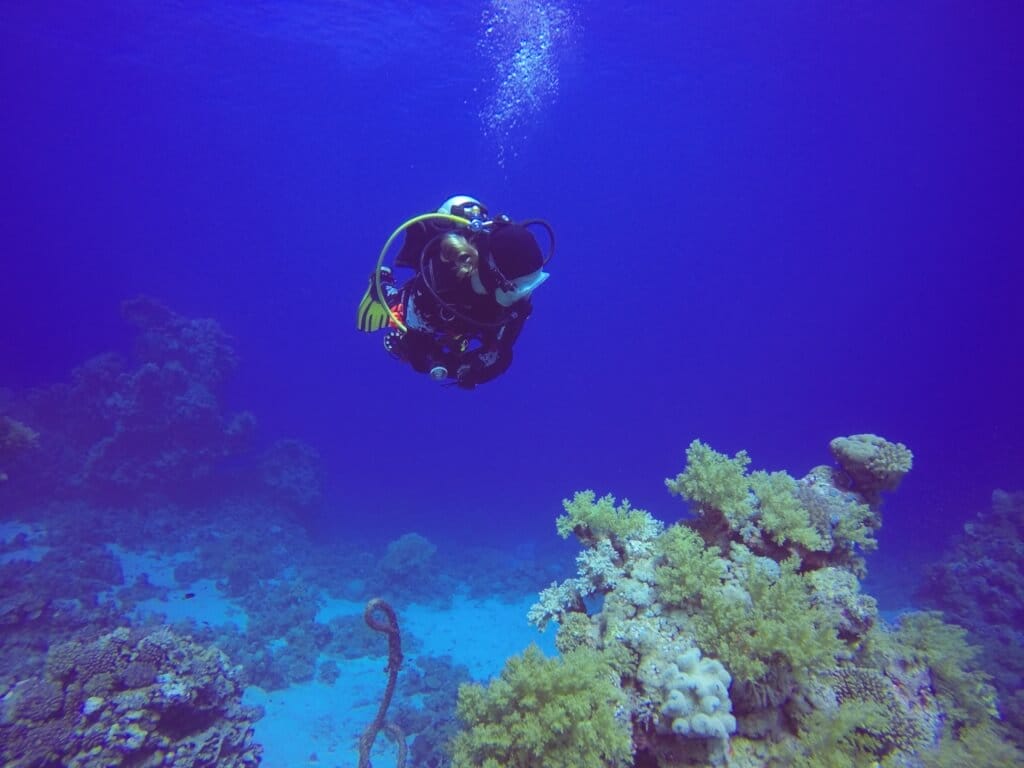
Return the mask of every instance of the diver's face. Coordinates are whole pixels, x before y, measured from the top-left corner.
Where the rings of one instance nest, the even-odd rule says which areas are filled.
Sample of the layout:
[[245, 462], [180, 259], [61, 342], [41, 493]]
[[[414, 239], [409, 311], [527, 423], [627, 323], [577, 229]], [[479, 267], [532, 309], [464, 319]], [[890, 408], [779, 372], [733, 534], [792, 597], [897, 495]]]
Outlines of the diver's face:
[[477, 268], [477, 257], [475, 253], [468, 252], [457, 255], [453, 262], [453, 268], [457, 277], [463, 279], [470, 276], [476, 272]]
[[441, 245], [441, 259], [450, 265], [457, 278], [461, 279], [470, 276], [476, 272], [479, 256], [476, 248], [461, 235], [454, 233], [449, 233], [442, 238]]

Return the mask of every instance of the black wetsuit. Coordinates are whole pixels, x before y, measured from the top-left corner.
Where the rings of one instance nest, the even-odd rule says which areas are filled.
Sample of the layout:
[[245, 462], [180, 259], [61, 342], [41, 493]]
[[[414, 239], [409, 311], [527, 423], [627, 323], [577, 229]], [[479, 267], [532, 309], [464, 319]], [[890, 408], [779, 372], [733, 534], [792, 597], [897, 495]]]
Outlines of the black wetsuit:
[[465, 233], [479, 252], [479, 281], [486, 293], [482, 294], [474, 290], [472, 278], [458, 278], [450, 266], [440, 260], [440, 236], [451, 230], [422, 222], [409, 228], [402, 247], [396, 259], [396, 266], [414, 269], [417, 273], [399, 288], [385, 286], [388, 304], [402, 303], [407, 331], [399, 337], [395, 337], [389, 347], [394, 353], [411, 364], [415, 370], [426, 373], [438, 366], [444, 366], [450, 378], [461, 387], [470, 388], [493, 379], [508, 369], [512, 361], [512, 349], [532, 308], [528, 297], [506, 307], [495, 301], [494, 292], [502, 279], [491, 266], [486, 233]]

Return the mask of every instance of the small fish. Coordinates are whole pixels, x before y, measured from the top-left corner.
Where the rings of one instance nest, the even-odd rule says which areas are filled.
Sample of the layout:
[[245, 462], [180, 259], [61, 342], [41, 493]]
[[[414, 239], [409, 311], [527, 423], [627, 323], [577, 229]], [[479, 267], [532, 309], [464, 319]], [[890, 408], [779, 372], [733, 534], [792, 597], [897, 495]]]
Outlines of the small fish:
[[184, 599], [191, 599], [195, 597], [197, 593], [191, 592], [187, 592], [183, 594]]

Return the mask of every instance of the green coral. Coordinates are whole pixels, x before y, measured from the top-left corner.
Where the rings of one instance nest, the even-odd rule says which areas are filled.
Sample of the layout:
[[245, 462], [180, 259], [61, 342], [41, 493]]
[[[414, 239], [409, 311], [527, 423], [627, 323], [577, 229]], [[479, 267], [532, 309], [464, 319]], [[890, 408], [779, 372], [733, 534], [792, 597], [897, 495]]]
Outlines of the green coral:
[[817, 673], [834, 666], [836, 657], [843, 647], [827, 611], [813, 602], [810, 584], [798, 571], [799, 560], [794, 556], [780, 564], [775, 573], [742, 547], [734, 545], [734, 570], [742, 573], [739, 582], [708, 589], [701, 596], [703, 609], [690, 618], [699, 646], [723, 662], [735, 680], [757, 684], [764, 683], [770, 672], [783, 664], [798, 679], [808, 679]]
[[878, 544], [874, 534], [877, 526], [876, 515], [867, 504], [856, 502], [845, 505], [843, 514], [839, 516], [835, 523], [833, 534], [834, 540], [849, 549], [856, 545], [864, 552], [876, 551]]
[[761, 517], [762, 527], [775, 542], [782, 546], [792, 542], [810, 550], [822, 551], [828, 549], [828, 545], [822, 535], [813, 526], [807, 509], [801, 505], [796, 495], [797, 482], [785, 472], [776, 472], [770, 473], [758, 471], [750, 474], [749, 483], [758, 501]]
[[939, 612], [916, 612], [903, 616], [894, 639], [913, 662], [929, 668], [933, 676], [935, 689], [947, 715], [947, 722], [956, 733], [960, 728], [979, 725], [998, 715], [995, 690], [991, 683], [991, 677], [978, 666], [977, 659], [980, 649], [967, 643], [967, 631], [960, 626], [943, 622]]
[[860, 752], [881, 758], [897, 752], [911, 753], [927, 744], [931, 735], [919, 717], [912, 712], [898, 695], [894, 683], [877, 669], [853, 667], [835, 669], [835, 689], [840, 702], [853, 702], [871, 705], [881, 716], [860, 724], [853, 739]]
[[598, 637], [596, 628], [587, 614], [579, 612], [567, 612], [561, 616], [555, 642], [556, 647], [560, 653], [565, 654], [582, 647], [593, 647], [597, 645]]
[[879, 705], [863, 701], [847, 701], [834, 710], [820, 709], [811, 712], [800, 722], [799, 739], [782, 741], [772, 748], [773, 756], [783, 765], [793, 768], [874, 768], [878, 766], [877, 758], [872, 754], [863, 750], [860, 741], [863, 728], [881, 728], [885, 726], [885, 712]]
[[707, 546], [699, 534], [689, 527], [679, 524], [668, 527], [658, 540], [656, 550], [661, 557], [660, 564], [655, 570], [655, 581], [660, 599], [667, 604], [699, 608], [702, 595], [721, 587], [726, 574], [727, 562], [718, 555], [717, 551]]
[[626, 543], [632, 539], [653, 538], [661, 529], [662, 525], [643, 510], [632, 508], [628, 500], [624, 499], [618, 507], [615, 498], [609, 494], [597, 499], [593, 490], [578, 491], [571, 500], [563, 500], [564, 514], [559, 516], [556, 521], [557, 532], [563, 539], [575, 534], [584, 545], [592, 546], [599, 540], [608, 539], [619, 552], [623, 551]]
[[627, 766], [632, 759], [632, 742], [628, 723], [616, 718], [617, 711], [627, 703], [609, 664], [599, 652], [584, 648], [569, 652], [560, 659], [546, 659], [536, 646], [531, 646], [520, 656], [511, 658], [498, 678], [485, 687], [475, 684], [463, 685], [459, 690], [458, 714], [468, 727], [457, 735], [453, 743], [453, 768], [525, 768], [530, 765], [551, 768], [617, 768]]
[[686, 450], [687, 465], [685, 470], [674, 479], [667, 479], [666, 484], [670, 491], [696, 504], [704, 510], [713, 509], [720, 511], [734, 528], [740, 527], [752, 514], [746, 469], [751, 461], [746, 451], [740, 451], [730, 460], [727, 455], [719, 453], [698, 440], [694, 440]]
[[923, 751], [920, 755], [922, 768], [962, 768], [966, 766], [984, 766], [988, 768], [1018, 768], [1024, 764], [1024, 753], [1003, 736], [991, 720], [978, 725], [967, 727], [961, 730], [957, 737], [947, 733], [942, 740], [938, 749]]
[[813, 585], [808, 577], [799, 573], [799, 560], [795, 555], [778, 564], [765, 558], [756, 558], [745, 546], [733, 544], [729, 561], [719, 556], [716, 548], [707, 546], [700, 535], [685, 525], [673, 525], [666, 530], [656, 543], [661, 562], [654, 571], [660, 602], [685, 608], [690, 615], [687, 624], [695, 634], [699, 647], [722, 661], [736, 681], [762, 683], [773, 668], [785, 663], [794, 674], [808, 675], [833, 666], [842, 645], [837, 636], [835, 621], [826, 608], [813, 600]]

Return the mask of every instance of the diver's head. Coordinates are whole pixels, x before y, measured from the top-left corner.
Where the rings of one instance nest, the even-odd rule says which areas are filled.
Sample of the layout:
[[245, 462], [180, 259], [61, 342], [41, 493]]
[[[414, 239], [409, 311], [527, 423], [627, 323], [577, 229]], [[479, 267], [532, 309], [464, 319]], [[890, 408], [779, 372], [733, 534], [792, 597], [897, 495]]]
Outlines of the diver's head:
[[470, 220], [486, 221], [488, 215], [486, 207], [475, 198], [465, 195], [457, 195], [446, 200], [438, 209], [438, 213], [458, 216]]
[[488, 238], [491, 256], [494, 264], [503, 279], [503, 284], [498, 286], [494, 293], [498, 303], [506, 307], [530, 296], [535, 289], [548, 279], [549, 273], [543, 271], [544, 259], [537, 241], [527, 228], [517, 224], [510, 222], [496, 227]]
[[460, 234], [453, 232], [448, 232], [440, 239], [440, 255], [441, 261], [451, 266], [456, 276], [461, 279], [473, 275], [477, 270], [479, 259], [479, 253], [476, 247]]

